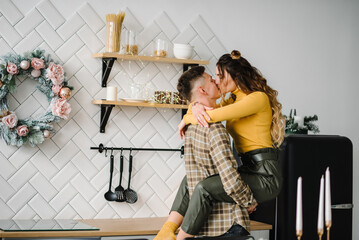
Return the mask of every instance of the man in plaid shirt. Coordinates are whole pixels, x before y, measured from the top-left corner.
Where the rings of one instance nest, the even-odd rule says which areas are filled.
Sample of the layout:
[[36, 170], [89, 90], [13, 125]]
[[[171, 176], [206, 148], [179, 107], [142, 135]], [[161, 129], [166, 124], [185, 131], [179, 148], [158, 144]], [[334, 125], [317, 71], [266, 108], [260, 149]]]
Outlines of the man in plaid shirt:
[[[250, 230], [250, 222], [247, 210], [253, 210], [257, 204], [248, 185], [242, 180], [237, 170], [237, 163], [233, 155], [228, 134], [224, 126], [220, 123], [211, 123], [207, 129], [199, 125], [189, 125], [186, 131], [184, 160], [187, 175], [183, 180], [179, 189], [168, 219], [154, 240], [176, 240], [175, 232], [180, 224], [181, 228], [177, 237], [178, 240], [195, 236], [236, 236], [247, 235]], [[216, 100], [220, 95], [217, 86], [211, 76], [204, 72], [204, 67], [195, 67], [182, 74], [177, 87], [180, 93], [194, 104], [198, 102], [211, 108], [216, 107]]]

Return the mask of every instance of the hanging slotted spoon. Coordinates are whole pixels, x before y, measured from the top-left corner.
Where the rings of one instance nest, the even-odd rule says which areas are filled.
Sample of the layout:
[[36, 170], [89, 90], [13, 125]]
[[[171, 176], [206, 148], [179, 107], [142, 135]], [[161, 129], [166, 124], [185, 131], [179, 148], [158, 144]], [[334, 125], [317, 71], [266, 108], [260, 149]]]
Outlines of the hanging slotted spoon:
[[123, 187], [121, 185], [122, 181], [123, 165], [123, 157], [124, 159], [122, 152], [123, 154], [123, 149], [121, 149], [120, 160], [120, 168], [119, 185], [115, 188], [115, 192], [117, 196], [116, 202], [122, 202], [126, 201], [125, 195], [124, 192], [125, 191]]
[[132, 168], [132, 157], [131, 152], [132, 154], [132, 149], [131, 147], [129, 158], [129, 172], [128, 187], [125, 191], [124, 193], [126, 198], [126, 202], [129, 203], [135, 203], [138, 199], [137, 193], [133, 190], [130, 187], [131, 178]]

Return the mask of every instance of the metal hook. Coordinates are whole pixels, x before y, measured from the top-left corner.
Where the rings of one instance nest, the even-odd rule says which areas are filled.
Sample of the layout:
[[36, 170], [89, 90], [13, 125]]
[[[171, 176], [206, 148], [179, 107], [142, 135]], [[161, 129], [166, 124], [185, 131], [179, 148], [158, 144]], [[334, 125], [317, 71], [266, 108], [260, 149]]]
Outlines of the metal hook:
[[132, 152], [132, 146], [130, 149], [130, 156]]
[[113, 155], [113, 150], [114, 150], [112, 146], [111, 148], [111, 155]]
[[105, 148], [105, 157], [107, 157], [107, 148]]
[[123, 147], [121, 147], [121, 154], [120, 152], [121, 156], [123, 152]]

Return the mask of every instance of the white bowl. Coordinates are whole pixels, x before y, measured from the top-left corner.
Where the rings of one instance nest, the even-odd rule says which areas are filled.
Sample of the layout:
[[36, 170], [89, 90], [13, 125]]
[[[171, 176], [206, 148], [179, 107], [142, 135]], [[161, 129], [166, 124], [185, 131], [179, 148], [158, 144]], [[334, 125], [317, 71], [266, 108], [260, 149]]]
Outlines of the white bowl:
[[185, 44], [177, 44], [175, 43], [173, 48], [174, 56], [179, 59], [190, 59], [192, 57], [193, 51], [193, 47], [189, 45]]
[[193, 48], [191, 45], [187, 44], [174, 43], [174, 47], [179, 48]]

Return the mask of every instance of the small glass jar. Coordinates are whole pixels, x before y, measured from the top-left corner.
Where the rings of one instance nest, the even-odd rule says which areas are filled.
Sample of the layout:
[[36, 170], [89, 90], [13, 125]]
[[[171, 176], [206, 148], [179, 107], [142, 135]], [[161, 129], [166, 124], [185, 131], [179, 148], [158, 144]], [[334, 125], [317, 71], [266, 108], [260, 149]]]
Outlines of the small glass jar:
[[179, 92], [173, 92], [172, 95], [172, 104], [182, 104], [182, 100], [180, 95]]
[[166, 40], [162, 39], [157, 39], [155, 42], [155, 47], [154, 56], [161, 57], [166, 57], [167, 55], [168, 48], [168, 44]]
[[154, 102], [157, 103], [167, 104], [171, 104], [172, 92], [170, 91], [155, 91], [154, 96]]
[[128, 30], [126, 33], [126, 39], [125, 50], [126, 54], [131, 55], [138, 55], [138, 46], [136, 40], [136, 32], [132, 30]]
[[172, 92], [170, 91], [164, 91], [164, 95], [163, 102], [165, 104], [171, 104], [171, 102]]
[[163, 103], [164, 93], [163, 91], [155, 91], [154, 94], [154, 102], [157, 103]]
[[132, 83], [130, 86], [131, 94], [131, 98], [136, 99], [141, 99], [142, 97], [142, 93], [140, 84], [136, 83]]

